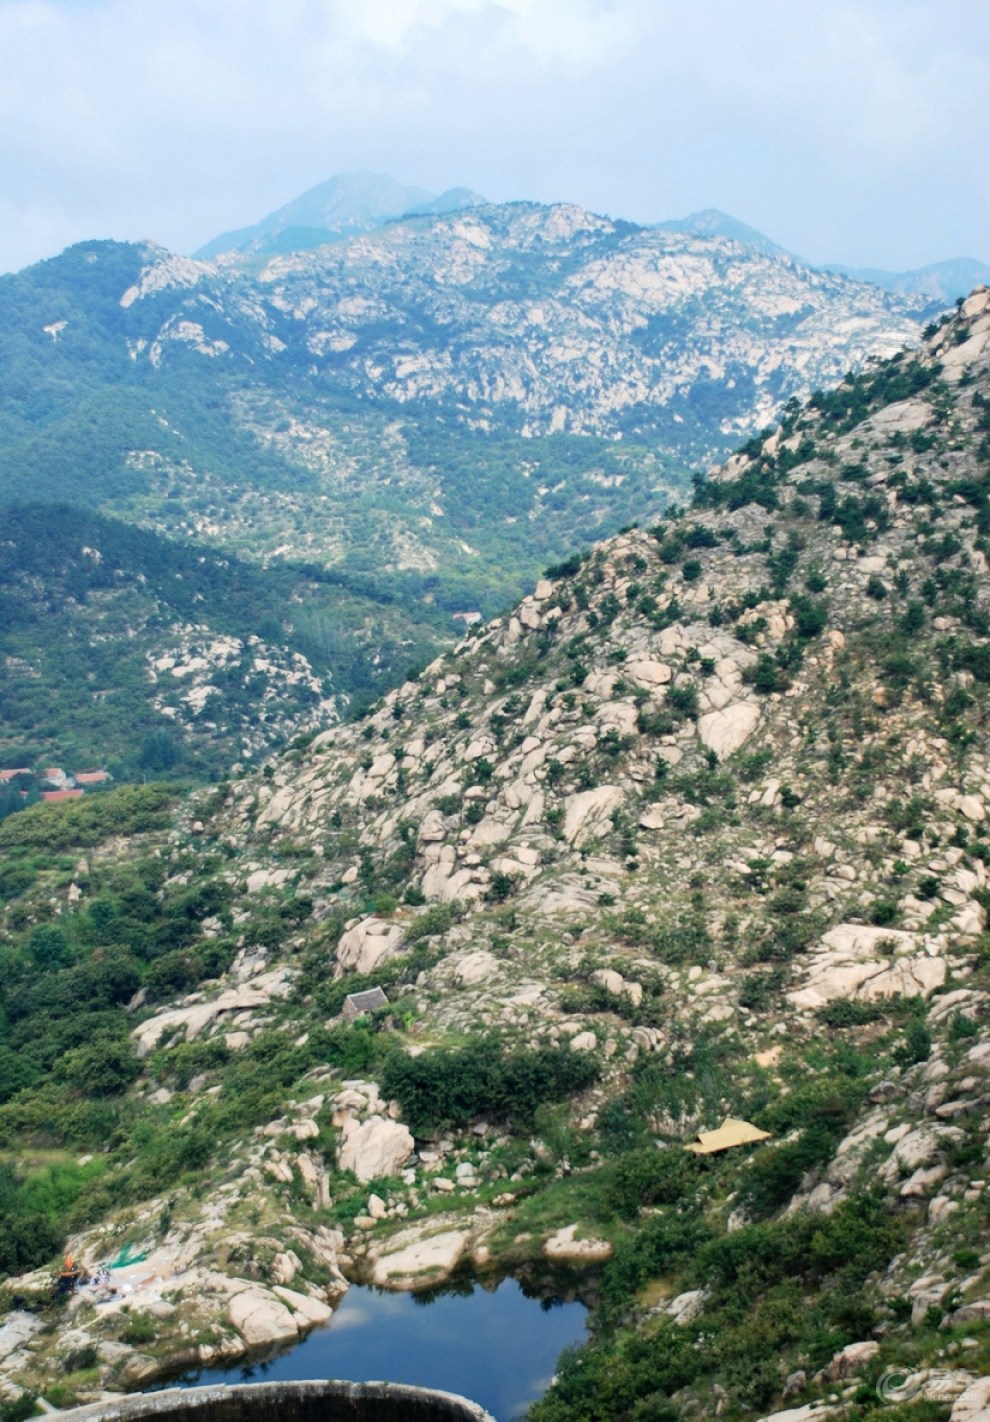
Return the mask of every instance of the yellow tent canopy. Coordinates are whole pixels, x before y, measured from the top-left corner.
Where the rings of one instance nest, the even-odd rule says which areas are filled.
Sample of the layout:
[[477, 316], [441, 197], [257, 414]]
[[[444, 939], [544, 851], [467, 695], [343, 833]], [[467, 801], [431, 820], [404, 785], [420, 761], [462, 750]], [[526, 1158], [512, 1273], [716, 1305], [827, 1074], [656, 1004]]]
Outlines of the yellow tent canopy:
[[726, 1117], [720, 1127], [713, 1131], [699, 1132], [697, 1142], [688, 1143], [684, 1148], [696, 1154], [705, 1155], [713, 1154], [735, 1146], [762, 1141], [769, 1138], [769, 1133], [761, 1130], [750, 1123], [743, 1120]]

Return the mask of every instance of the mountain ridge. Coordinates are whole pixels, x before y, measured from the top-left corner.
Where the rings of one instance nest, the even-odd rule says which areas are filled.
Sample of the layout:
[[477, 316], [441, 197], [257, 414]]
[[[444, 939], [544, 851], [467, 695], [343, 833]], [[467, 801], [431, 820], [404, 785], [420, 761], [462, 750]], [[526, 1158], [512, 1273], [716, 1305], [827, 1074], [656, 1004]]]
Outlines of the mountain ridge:
[[[453, 188], [435, 198], [419, 189], [406, 187], [388, 176], [367, 172], [339, 173], [264, 217], [256, 224], [215, 237], [194, 252], [196, 258], [211, 258], [226, 254], [259, 258], [306, 250], [374, 230], [377, 226], [411, 216], [486, 205], [486, 199], [466, 188]], [[932, 302], [948, 305], [990, 277], [990, 265], [972, 258], [949, 258], [904, 272], [839, 263], [811, 263], [786, 249], [755, 228], [716, 208], [705, 208], [680, 219], [670, 218], [642, 225], [658, 230], [708, 237], [722, 236], [776, 257], [872, 283], [915, 300], [920, 311], [928, 311]]]

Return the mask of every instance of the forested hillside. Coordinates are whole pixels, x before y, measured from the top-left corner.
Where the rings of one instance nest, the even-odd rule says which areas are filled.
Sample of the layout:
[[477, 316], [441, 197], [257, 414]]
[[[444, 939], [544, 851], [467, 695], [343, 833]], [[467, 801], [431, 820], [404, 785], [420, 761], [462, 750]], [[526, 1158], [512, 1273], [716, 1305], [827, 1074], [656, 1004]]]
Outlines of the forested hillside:
[[102, 765], [120, 780], [166, 774], [194, 779], [227, 775], [235, 763], [252, 761], [301, 731], [324, 728], [351, 705], [367, 701], [432, 650], [444, 626], [411, 616], [401, 605], [402, 589], [380, 599], [321, 568], [279, 562], [267, 568], [68, 506], [33, 504], [6, 508], [0, 544], [0, 766]]

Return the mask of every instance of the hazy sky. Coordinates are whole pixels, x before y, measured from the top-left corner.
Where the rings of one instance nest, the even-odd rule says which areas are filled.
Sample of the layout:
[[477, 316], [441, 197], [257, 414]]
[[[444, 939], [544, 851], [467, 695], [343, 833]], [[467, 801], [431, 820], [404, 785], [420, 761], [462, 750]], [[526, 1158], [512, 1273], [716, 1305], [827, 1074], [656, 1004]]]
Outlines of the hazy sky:
[[569, 199], [614, 216], [649, 222], [710, 206], [724, 209], [811, 260], [905, 268], [960, 254], [990, 259], [990, 0], [429, 0], [0, 0], [0, 270], [11, 270], [86, 237], [150, 238], [188, 252], [222, 230], [247, 224], [338, 171], [366, 167], [430, 189], [466, 184], [493, 198]]

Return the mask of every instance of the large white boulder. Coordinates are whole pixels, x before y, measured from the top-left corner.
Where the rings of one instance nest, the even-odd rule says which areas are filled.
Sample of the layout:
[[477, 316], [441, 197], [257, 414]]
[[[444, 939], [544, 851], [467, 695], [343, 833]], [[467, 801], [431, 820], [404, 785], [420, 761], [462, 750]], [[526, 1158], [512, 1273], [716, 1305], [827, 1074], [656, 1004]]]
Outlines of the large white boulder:
[[950, 1422], [990, 1422], [990, 1376], [973, 1379], [956, 1399], [951, 1412]]
[[668, 665], [652, 659], [642, 658], [633, 658], [624, 663], [624, 673], [628, 680], [647, 689], [654, 690], [669, 683], [672, 679], [672, 670]]
[[231, 1322], [249, 1347], [295, 1339], [299, 1331], [296, 1321], [286, 1304], [265, 1290], [250, 1288], [237, 1293], [229, 1300], [228, 1311]]
[[371, 972], [381, 963], [397, 951], [402, 938], [402, 927], [370, 916], [345, 932], [339, 941], [336, 954], [337, 962], [342, 968], [364, 974]]
[[471, 986], [479, 984], [496, 975], [500, 966], [498, 959], [485, 950], [480, 949], [469, 953], [458, 961], [453, 970], [456, 981], [463, 986]]
[[341, 1170], [352, 1170], [362, 1183], [396, 1174], [413, 1149], [414, 1139], [405, 1124], [374, 1115], [360, 1124], [352, 1119], [344, 1122], [338, 1153], [338, 1165]]
[[420, 824], [418, 835], [419, 844], [443, 842], [446, 838], [446, 832], [444, 818], [439, 810], [433, 809], [426, 814]]
[[617, 786], [605, 785], [567, 796], [564, 805], [563, 837], [568, 843], [577, 846], [602, 833], [613, 812], [621, 806], [624, 798], [621, 790]]
[[469, 1236], [466, 1230], [445, 1230], [428, 1237], [419, 1237], [412, 1231], [405, 1231], [394, 1237], [392, 1243], [401, 1245], [375, 1260], [372, 1270], [372, 1279], [379, 1287], [400, 1290], [419, 1288], [440, 1282], [452, 1272], [459, 1262], [468, 1243]]
[[715, 709], [701, 716], [697, 724], [699, 737], [704, 745], [723, 760], [742, 746], [756, 728], [760, 718], [760, 709], [757, 703], [750, 701], [741, 701], [720, 709]]
[[613, 1248], [610, 1242], [597, 1238], [576, 1239], [577, 1225], [573, 1224], [559, 1230], [545, 1241], [543, 1248], [544, 1255], [552, 1261], [591, 1263], [603, 1261], [611, 1257]]

